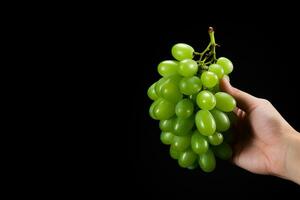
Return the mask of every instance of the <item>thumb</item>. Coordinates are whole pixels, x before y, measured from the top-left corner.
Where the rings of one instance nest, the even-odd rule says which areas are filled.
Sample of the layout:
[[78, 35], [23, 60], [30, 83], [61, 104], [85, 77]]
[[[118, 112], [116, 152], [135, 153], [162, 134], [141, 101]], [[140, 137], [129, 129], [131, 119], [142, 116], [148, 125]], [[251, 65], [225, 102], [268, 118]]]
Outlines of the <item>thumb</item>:
[[226, 92], [234, 97], [237, 102], [238, 107], [245, 111], [246, 112], [250, 112], [258, 103], [258, 98], [255, 97], [247, 93], [236, 88], [232, 86], [228, 80], [229, 79], [223, 78], [220, 82], [220, 87], [222, 91]]

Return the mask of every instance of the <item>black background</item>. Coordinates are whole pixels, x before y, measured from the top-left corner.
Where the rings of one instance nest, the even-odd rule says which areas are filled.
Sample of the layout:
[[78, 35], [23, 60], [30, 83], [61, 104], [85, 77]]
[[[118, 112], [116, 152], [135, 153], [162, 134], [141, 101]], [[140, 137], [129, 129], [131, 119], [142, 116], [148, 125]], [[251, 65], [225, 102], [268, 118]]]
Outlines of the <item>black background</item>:
[[207, 174], [198, 169], [192, 171], [180, 168], [175, 160], [169, 156], [169, 147], [162, 144], [159, 138], [160, 132], [157, 121], [150, 118], [148, 114], [148, 109], [151, 103], [147, 96], [147, 88], [160, 77], [156, 70], [159, 62], [168, 59], [172, 59], [170, 50], [173, 45], [179, 42], [190, 44], [198, 52], [204, 49], [209, 41], [207, 30], [209, 26], [214, 26], [216, 41], [222, 46], [217, 51], [217, 56], [225, 56], [232, 60], [235, 69], [230, 76], [232, 85], [256, 96], [270, 100], [287, 121], [299, 132], [300, 126], [298, 121], [299, 106], [299, 92], [298, 70], [300, 66], [298, 61], [299, 49], [298, 32], [295, 21], [290, 20], [276, 19], [271, 17], [259, 20], [225, 19], [222, 15], [212, 17], [199, 16], [200, 20], [180, 21], [176, 21], [171, 17], [161, 17], [143, 19], [142, 23], [136, 22], [132, 23], [131, 31], [127, 32], [125, 48], [128, 51], [126, 55], [128, 60], [134, 60], [128, 66], [132, 75], [129, 79], [123, 78], [135, 89], [134, 98], [127, 98], [131, 104], [130, 110], [131, 116], [128, 120], [128, 133], [126, 133], [129, 150], [127, 155], [128, 161], [132, 162], [135, 176], [135, 186], [131, 189], [138, 192], [141, 198], [145, 195], [155, 198], [160, 196], [173, 197], [183, 196], [189, 198], [197, 197], [201, 194], [217, 195], [228, 192], [233, 194], [242, 192], [244, 196], [257, 192], [268, 194], [286, 193], [291, 194], [300, 191], [300, 187], [293, 182], [270, 176], [253, 174], [227, 162], [217, 160], [217, 167], [214, 172]]

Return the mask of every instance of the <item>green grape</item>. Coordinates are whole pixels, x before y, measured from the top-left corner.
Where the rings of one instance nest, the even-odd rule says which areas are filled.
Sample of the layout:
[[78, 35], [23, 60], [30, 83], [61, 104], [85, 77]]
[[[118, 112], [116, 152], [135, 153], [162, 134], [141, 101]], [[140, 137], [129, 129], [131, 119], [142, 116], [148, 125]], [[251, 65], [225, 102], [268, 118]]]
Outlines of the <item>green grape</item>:
[[226, 160], [230, 159], [232, 156], [232, 149], [228, 143], [224, 142], [223, 143], [217, 146], [214, 146], [212, 147], [213, 151], [217, 157], [221, 159]]
[[197, 93], [195, 94], [189, 96], [189, 97], [192, 101], [194, 104], [195, 105], [197, 105], [196, 100], [198, 94]]
[[208, 136], [208, 140], [211, 145], [220, 145], [223, 141], [223, 135], [220, 133], [216, 132], [212, 135]]
[[230, 77], [229, 76], [225, 74], [223, 77], [224, 78], [228, 80], [229, 81], [230, 81]]
[[217, 85], [218, 81], [218, 76], [214, 73], [210, 71], [206, 71], [202, 73], [201, 76], [201, 81], [203, 85], [204, 86], [208, 88], [212, 88]]
[[193, 165], [195, 162], [197, 158], [198, 157], [196, 153], [194, 153], [192, 149], [189, 149], [181, 153], [178, 159], [178, 163], [180, 167], [186, 168]]
[[172, 148], [177, 151], [183, 152], [184, 151], [190, 147], [191, 140], [191, 136], [189, 135], [185, 135], [187, 136], [174, 136], [173, 142], [172, 144]]
[[191, 59], [185, 59], [181, 61], [180, 60], [178, 71], [179, 74], [185, 77], [189, 77], [193, 76], [197, 73], [198, 69], [198, 65], [197, 62]]
[[157, 94], [156, 95], [155, 87], [156, 83], [153, 83], [149, 88], [147, 92], [148, 97], [152, 100], [157, 100], [159, 98]]
[[219, 92], [215, 94], [216, 100], [216, 107], [220, 110], [226, 112], [228, 112], [233, 111], [236, 106], [236, 102], [234, 98], [230, 95], [224, 92]]
[[186, 168], [190, 170], [196, 169], [198, 165], [197, 160], [196, 158], [196, 161], [191, 165]]
[[202, 84], [200, 78], [196, 77], [197, 76], [194, 76], [190, 77], [186, 77], [182, 78], [182, 79], [179, 84], [179, 88], [182, 93], [186, 95], [190, 95], [198, 93], [201, 89], [202, 88]]
[[183, 43], [179, 43], [175, 45], [172, 48], [171, 52], [173, 57], [179, 61], [186, 59], [192, 59], [193, 57], [194, 49], [189, 45]]
[[211, 172], [215, 169], [216, 165], [216, 162], [214, 154], [210, 148], [207, 152], [199, 156], [199, 160], [198, 160], [200, 168], [205, 172]]
[[171, 145], [170, 148], [169, 152], [171, 157], [174, 159], [178, 159], [180, 155], [182, 152], [177, 150], [176, 146], [175, 149], [173, 145]]
[[230, 121], [226, 113], [223, 112], [216, 109], [210, 111], [213, 116], [216, 123], [216, 130], [220, 132], [223, 132], [229, 129], [230, 127]]
[[227, 115], [229, 119], [232, 124], [236, 124], [238, 119], [235, 113], [233, 112], [228, 112]]
[[218, 79], [221, 79], [222, 78], [224, 74], [224, 70], [223, 69], [220, 65], [216, 64], [211, 64], [209, 67], [209, 71], [213, 72], [214, 73], [218, 76]]
[[172, 75], [177, 74], [179, 63], [178, 65], [178, 61], [168, 60], [164, 61], [163, 61], [159, 63], [158, 67], [158, 71], [161, 76], [166, 77]]
[[160, 139], [162, 143], [167, 145], [172, 144], [174, 139], [174, 135], [170, 132], [161, 132]]
[[191, 130], [193, 127], [195, 122], [194, 115], [189, 116], [191, 117], [185, 118], [176, 118], [174, 121], [174, 127], [172, 132], [174, 135], [181, 136], [187, 135]]
[[214, 119], [212, 115], [209, 111], [205, 110], [199, 110], [196, 115], [195, 120], [196, 125], [198, 130], [202, 135], [207, 136], [212, 135], [216, 130], [216, 124]]
[[233, 66], [232, 62], [228, 59], [224, 57], [220, 57], [219, 59], [218, 57], [217, 64], [221, 66], [222, 66], [223, 70], [224, 70], [224, 74], [228, 75], [230, 73], [233, 71]]
[[193, 133], [193, 134], [191, 138], [191, 147], [194, 152], [198, 154], [202, 154], [206, 152], [209, 148], [209, 146], [208, 142], [205, 138], [205, 137], [200, 134], [196, 129]]
[[155, 116], [154, 112], [154, 109], [156, 106], [158, 104], [164, 99], [160, 98], [156, 100], [151, 104], [151, 105], [149, 109], [149, 114], [153, 119], [157, 120], [159, 119]]
[[153, 114], [157, 119], [162, 120], [168, 119], [172, 117], [175, 113], [175, 104], [164, 99], [162, 99], [153, 109]]
[[178, 87], [171, 81], [167, 80], [161, 87], [160, 94], [163, 98], [171, 102], [177, 103], [178, 101], [182, 99], [183, 96], [180, 91]]
[[168, 79], [169, 78], [163, 77], [159, 79], [156, 83], [154, 87], [155, 87], [155, 91], [158, 96], [161, 96], [160, 92], [161, 90], [161, 88], [163, 85]]
[[227, 130], [227, 131], [223, 133], [224, 141], [229, 144], [232, 144], [234, 141], [234, 135], [232, 131], [233, 130]]
[[216, 105], [216, 99], [214, 95], [210, 92], [206, 90], [203, 91], [201, 91], [197, 96], [197, 100], [196, 98], [197, 104], [199, 107], [200, 108], [204, 110], [209, 110], [213, 109]]
[[190, 117], [193, 113], [194, 109], [194, 106], [192, 100], [188, 99], [183, 99], [177, 103], [175, 108], [175, 112], [178, 117], [182, 118], [186, 118]]
[[171, 132], [173, 131], [175, 118], [171, 118], [171, 119], [162, 120], [159, 122], [159, 126], [161, 130], [161, 131], [166, 132]]

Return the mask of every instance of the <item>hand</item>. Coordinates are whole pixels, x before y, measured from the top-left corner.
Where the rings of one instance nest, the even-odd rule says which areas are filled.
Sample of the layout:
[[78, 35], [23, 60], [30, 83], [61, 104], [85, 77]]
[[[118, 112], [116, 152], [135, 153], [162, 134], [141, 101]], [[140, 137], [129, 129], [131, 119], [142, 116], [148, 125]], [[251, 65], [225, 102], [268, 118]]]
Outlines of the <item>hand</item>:
[[235, 126], [236, 136], [236, 141], [233, 147], [234, 153], [233, 158], [233, 162], [237, 165], [251, 172], [261, 174], [269, 174], [288, 179], [300, 184], [300, 134], [295, 131], [272, 105], [269, 101], [255, 97], [231, 86], [228, 80], [222, 78], [220, 87], [224, 91], [232, 95], [236, 99], [238, 108], [234, 111], [238, 118], [238, 120]]

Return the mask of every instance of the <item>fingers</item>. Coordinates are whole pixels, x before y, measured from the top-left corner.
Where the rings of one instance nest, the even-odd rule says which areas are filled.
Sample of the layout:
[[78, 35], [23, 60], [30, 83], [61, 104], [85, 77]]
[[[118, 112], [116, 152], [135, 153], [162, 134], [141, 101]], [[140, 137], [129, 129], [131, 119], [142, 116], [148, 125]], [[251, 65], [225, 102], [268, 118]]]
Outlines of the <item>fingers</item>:
[[239, 108], [240, 108], [246, 112], [249, 112], [257, 106], [258, 102], [258, 98], [255, 97], [249, 94], [238, 89], [233, 87], [226, 78], [223, 78], [220, 83], [220, 87], [222, 91], [226, 92], [231, 95], [236, 99]]

